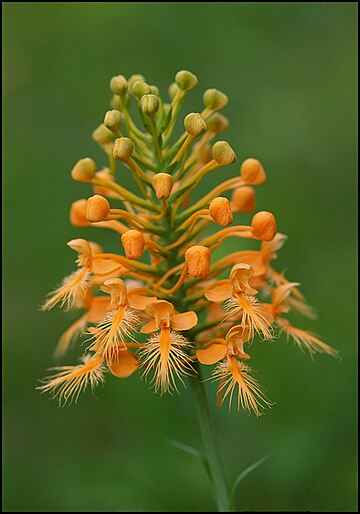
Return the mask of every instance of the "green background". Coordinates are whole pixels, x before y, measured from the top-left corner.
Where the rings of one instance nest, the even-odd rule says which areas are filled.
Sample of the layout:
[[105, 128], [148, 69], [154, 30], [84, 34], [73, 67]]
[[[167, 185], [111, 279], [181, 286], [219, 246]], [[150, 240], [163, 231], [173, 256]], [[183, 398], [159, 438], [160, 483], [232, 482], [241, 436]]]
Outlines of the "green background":
[[[116, 74], [142, 73], [150, 83], [156, 83], [164, 94], [178, 69], [189, 69], [199, 77], [199, 86], [193, 91], [182, 113], [202, 110], [202, 90], [214, 86], [229, 94], [230, 104], [224, 111], [231, 123], [225, 137], [235, 149], [239, 160], [252, 156], [261, 159], [269, 179], [258, 191], [258, 209], [274, 212], [280, 231], [290, 236], [275, 267], [287, 270], [287, 276], [302, 283], [302, 290], [319, 314], [319, 320], [301, 322], [341, 351], [341, 361], [321, 354], [312, 361], [283, 338], [272, 343], [252, 345], [252, 365], [275, 406], [261, 418], [214, 407], [215, 386], [207, 384], [227, 478], [231, 482], [242, 469], [271, 451], [274, 455], [241, 485], [237, 497], [240, 510], [265, 510], [356, 511], [356, 396], [357, 384], [356, 283], [357, 49], [357, 3], [118, 3], [38, 3], [4, 2], [3, 7], [4, 102], [3, 251], [4, 286], [3, 371], [4, 453], [4, 511], [178, 511], [215, 510], [209, 484], [199, 464], [190, 456], [170, 446], [168, 437], [199, 448], [201, 442], [190, 390], [160, 399], [137, 375], [123, 381], [110, 376], [94, 396], [86, 392], [77, 405], [62, 409], [34, 388], [53, 361], [52, 353], [58, 337], [74, 317], [58, 310], [41, 314], [39, 307], [48, 292], [74, 268], [74, 255], [64, 244], [75, 236], [95, 239], [111, 249], [119, 244], [113, 235], [69, 225], [68, 210], [73, 200], [91, 195], [90, 187], [72, 182], [68, 173], [79, 157], [92, 156], [101, 166], [106, 164], [102, 153], [89, 134], [101, 121], [110, 99], [108, 80]], [[220, 179], [238, 174], [238, 163], [208, 177], [203, 192]], [[230, 239], [224, 252], [234, 250], [239, 243]], [[80, 351], [74, 350], [66, 362], [75, 363]], [[130, 174], [123, 169], [122, 183], [130, 184]]]

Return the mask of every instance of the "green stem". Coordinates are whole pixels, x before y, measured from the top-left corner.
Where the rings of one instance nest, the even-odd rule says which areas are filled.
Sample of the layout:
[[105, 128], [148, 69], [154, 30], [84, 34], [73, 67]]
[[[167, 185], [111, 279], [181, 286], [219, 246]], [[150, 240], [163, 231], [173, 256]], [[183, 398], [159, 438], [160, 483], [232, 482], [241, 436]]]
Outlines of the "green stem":
[[206, 457], [210, 468], [212, 488], [218, 511], [221, 512], [230, 512], [230, 503], [222, 466], [216, 445], [215, 433], [201, 376], [200, 367], [196, 362], [193, 367], [197, 370], [197, 375], [191, 377], [191, 385], [198, 416], [203, 442]]

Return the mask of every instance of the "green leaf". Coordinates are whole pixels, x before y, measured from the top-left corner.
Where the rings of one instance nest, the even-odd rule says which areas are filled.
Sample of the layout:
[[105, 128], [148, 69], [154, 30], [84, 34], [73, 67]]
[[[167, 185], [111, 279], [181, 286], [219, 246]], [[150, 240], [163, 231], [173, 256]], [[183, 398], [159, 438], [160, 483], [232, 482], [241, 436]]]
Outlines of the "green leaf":
[[234, 504], [235, 496], [238, 486], [242, 482], [244, 478], [254, 471], [266, 461], [273, 455], [273, 452], [271, 452], [248, 467], [239, 474], [235, 481], [230, 494], [230, 503], [233, 508]]
[[209, 465], [207, 460], [203, 453], [201, 452], [197, 449], [189, 446], [177, 441], [170, 439], [168, 439], [169, 443], [176, 448], [177, 448], [193, 456], [197, 461], [201, 463], [205, 470], [210, 480], [211, 480], [211, 475]]

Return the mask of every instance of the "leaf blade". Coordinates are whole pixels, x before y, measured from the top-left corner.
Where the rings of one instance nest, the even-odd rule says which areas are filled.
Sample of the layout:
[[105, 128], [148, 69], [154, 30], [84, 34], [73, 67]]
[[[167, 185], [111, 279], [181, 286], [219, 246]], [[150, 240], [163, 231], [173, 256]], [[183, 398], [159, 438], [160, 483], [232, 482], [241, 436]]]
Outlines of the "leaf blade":
[[247, 476], [254, 471], [265, 462], [273, 455], [273, 451], [269, 453], [260, 459], [243, 470], [237, 477], [232, 488], [230, 495], [230, 503], [233, 508], [234, 505], [235, 495], [238, 487], [243, 480]]
[[171, 439], [167, 439], [169, 443], [176, 448], [181, 450], [193, 456], [204, 468], [210, 480], [211, 480], [211, 477], [209, 465], [207, 460], [204, 454], [197, 449], [180, 442]]

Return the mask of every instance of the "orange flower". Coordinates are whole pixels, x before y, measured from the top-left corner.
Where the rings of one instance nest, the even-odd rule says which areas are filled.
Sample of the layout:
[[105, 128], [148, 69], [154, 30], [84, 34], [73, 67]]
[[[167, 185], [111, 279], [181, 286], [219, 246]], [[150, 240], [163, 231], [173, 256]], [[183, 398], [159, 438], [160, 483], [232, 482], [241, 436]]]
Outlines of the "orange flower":
[[290, 282], [277, 287], [273, 292], [272, 297], [272, 303], [266, 307], [273, 316], [281, 330], [285, 332], [288, 337], [291, 337], [296, 344], [302, 351], [305, 349], [309, 351], [311, 358], [316, 353], [326, 353], [334, 357], [338, 357], [338, 351], [333, 348], [322, 341], [311, 332], [297, 328], [291, 325], [289, 321], [282, 317], [282, 314], [290, 312], [292, 304], [290, 295], [300, 283]]
[[101, 290], [111, 295], [111, 300], [107, 308], [108, 314], [96, 324], [100, 331], [96, 338], [98, 345], [96, 355], [102, 355], [111, 365], [118, 347], [121, 343], [126, 348], [126, 339], [134, 340], [134, 333], [140, 320], [137, 310], [144, 310], [148, 304], [156, 300], [156, 297], [148, 297], [142, 294], [140, 289], [135, 289], [127, 291], [124, 281], [117, 278], [106, 280]]
[[249, 280], [253, 273], [253, 269], [248, 264], [240, 263], [233, 267], [230, 274], [230, 280], [222, 280], [205, 292], [205, 297], [210, 301], [221, 303], [226, 301], [225, 307], [228, 311], [228, 315], [231, 316], [238, 312], [241, 313], [241, 325], [244, 329], [248, 328], [250, 337], [253, 338], [256, 332], [262, 334], [266, 340], [272, 338], [271, 324], [272, 319], [255, 297], [258, 291], [250, 287]]
[[183, 383], [182, 375], [185, 375], [192, 371], [191, 363], [191, 359], [186, 352], [191, 344], [179, 331], [188, 330], [192, 329], [197, 323], [198, 319], [196, 313], [192, 311], [176, 314], [174, 307], [171, 303], [163, 300], [158, 300], [147, 305], [146, 312], [154, 318], [142, 327], [141, 332], [145, 334], [154, 334], [141, 349], [141, 355], [144, 359], [142, 364], [145, 368], [144, 376], [147, 376], [150, 370], [154, 370], [154, 377], [155, 389], [163, 393], [171, 389], [177, 390], [176, 377]]
[[100, 260], [95, 260], [94, 257], [96, 254], [101, 252], [101, 247], [95, 243], [89, 242], [83, 239], [75, 239], [68, 242], [67, 245], [78, 253], [78, 257], [76, 261], [79, 269], [65, 278], [60, 286], [55, 291], [51, 293], [50, 298], [42, 305], [42, 310], [47, 310], [51, 309], [59, 303], [61, 308], [66, 304], [68, 309], [73, 308], [76, 299], [84, 298], [89, 287], [93, 275], [97, 275], [104, 276], [104, 274], [113, 271], [119, 272], [119, 264], [110, 261]]
[[244, 350], [244, 344], [250, 340], [250, 332], [239, 325], [231, 328], [226, 334], [225, 339], [221, 338], [216, 338], [207, 342], [202, 348], [197, 350], [196, 355], [201, 364], [210, 365], [220, 362], [214, 371], [213, 378], [220, 381], [217, 395], [218, 405], [221, 405], [228, 396], [229, 398], [229, 410], [231, 406], [234, 393], [237, 387], [237, 406], [239, 410], [241, 406], [246, 410], [253, 410], [258, 417], [261, 413], [260, 409], [270, 405], [257, 382], [250, 374], [251, 369], [242, 362], [250, 359], [250, 357]]

